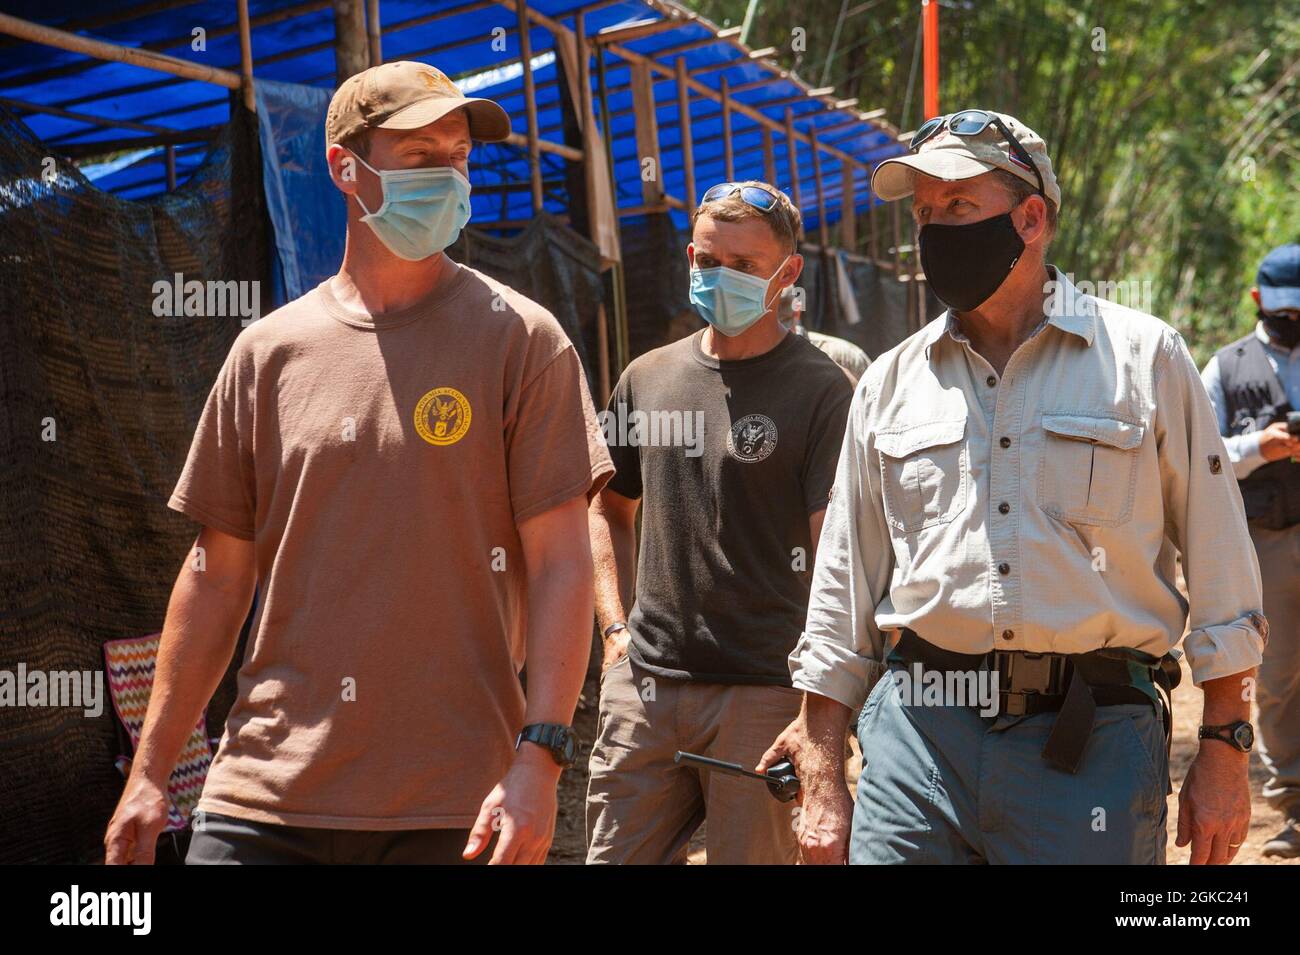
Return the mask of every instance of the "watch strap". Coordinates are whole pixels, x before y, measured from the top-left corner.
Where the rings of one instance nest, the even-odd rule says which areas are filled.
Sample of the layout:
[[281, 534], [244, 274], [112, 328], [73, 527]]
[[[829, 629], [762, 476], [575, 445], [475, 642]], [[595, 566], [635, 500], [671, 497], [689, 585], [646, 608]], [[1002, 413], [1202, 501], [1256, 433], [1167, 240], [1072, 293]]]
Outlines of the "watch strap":
[[574, 735], [571, 727], [560, 724], [546, 724], [539, 723], [526, 725], [520, 732], [516, 742], [516, 749], [524, 742], [534, 743], [546, 749], [558, 765], [566, 768], [574, 763]]
[[1209, 739], [1223, 742], [1242, 752], [1250, 752], [1249, 748], [1244, 748], [1237, 739], [1237, 729], [1243, 725], [1251, 727], [1253, 737], [1253, 727], [1247, 720], [1239, 720], [1227, 724], [1211, 725], [1202, 725], [1198, 731], [1198, 739]]

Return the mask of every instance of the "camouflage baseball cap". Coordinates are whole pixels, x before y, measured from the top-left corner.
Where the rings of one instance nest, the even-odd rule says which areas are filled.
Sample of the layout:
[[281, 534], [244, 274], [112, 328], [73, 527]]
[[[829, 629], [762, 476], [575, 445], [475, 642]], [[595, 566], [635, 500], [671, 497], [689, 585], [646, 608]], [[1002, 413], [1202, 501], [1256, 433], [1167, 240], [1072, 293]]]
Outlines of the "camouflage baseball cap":
[[510, 135], [510, 119], [504, 109], [492, 100], [464, 96], [445, 74], [431, 66], [413, 61], [396, 61], [370, 68], [349, 78], [339, 87], [331, 101], [326, 118], [327, 144], [337, 143], [367, 129], [415, 129], [435, 122], [456, 109], [464, 108], [468, 115], [471, 136], [477, 140], [488, 142], [502, 141]]
[[[1009, 172], [1037, 188], [1038, 182], [1032, 169], [1026, 166], [997, 127], [991, 123], [977, 135], [956, 135], [946, 127], [921, 144], [916, 152], [886, 160], [873, 171], [871, 189], [883, 200], [897, 200], [913, 194], [916, 172], [948, 181], [970, 178], [998, 169]], [[1010, 115], [995, 113], [1029, 155], [1043, 180], [1045, 194], [1059, 210], [1061, 194], [1043, 139], [1031, 129]]]

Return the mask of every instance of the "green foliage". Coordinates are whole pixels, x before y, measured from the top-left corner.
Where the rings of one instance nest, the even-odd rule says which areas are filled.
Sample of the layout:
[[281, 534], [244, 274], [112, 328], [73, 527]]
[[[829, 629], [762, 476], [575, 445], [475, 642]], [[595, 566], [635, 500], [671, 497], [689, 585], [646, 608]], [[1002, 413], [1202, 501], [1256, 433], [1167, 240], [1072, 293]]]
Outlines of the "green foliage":
[[[1060, 229], [1050, 257], [1079, 280], [1149, 283], [1152, 299], [1138, 304], [1179, 326], [1202, 363], [1219, 346], [1250, 330], [1255, 309], [1248, 295], [1260, 258], [1275, 246], [1300, 238], [1300, 0], [942, 0], [940, 11], [940, 107], [945, 112], [976, 105], [1014, 114], [1046, 138], [1063, 190]], [[857, 97], [861, 109], [884, 107], [889, 119], [909, 131], [919, 125], [922, 100], [919, 0], [765, 0], [759, 3], [747, 41], [751, 47], [775, 46], [783, 63], [814, 85], [834, 85], [839, 95]], [[691, 5], [716, 22], [743, 23], [748, 0], [699, 0]], [[791, 51], [791, 29], [806, 29], [807, 51]], [[836, 23], [842, 11], [846, 13], [832, 57]]]

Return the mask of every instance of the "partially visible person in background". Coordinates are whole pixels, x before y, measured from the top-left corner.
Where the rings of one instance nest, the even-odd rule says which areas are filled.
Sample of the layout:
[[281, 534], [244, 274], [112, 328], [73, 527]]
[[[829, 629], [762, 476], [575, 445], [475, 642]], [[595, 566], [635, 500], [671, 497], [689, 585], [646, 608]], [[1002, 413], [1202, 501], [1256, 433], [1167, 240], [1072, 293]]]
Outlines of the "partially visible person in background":
[[1300, 244], [1275, 248], [1262, 262], [1251, 294], [1258, 308], [1258, 321], [1252, 333], [1221, 349], [1206, 365], [1202, 377], [1215, 409], [1231, 465], [1238, 480], [1263, 579], [1264, 611], [1272, 625], [1259, 674], [1260, 756], [1270, 775], [1262, 792], [1269, 804], [1285, 816], [1285, 827], [1262, 848], [1265, 856], [1300, 858], [1300, 461], [1300, 436], [1288, 428], [1288, 414], [1292, 415], [1292, 428], [1300, 430], [1300, 308]]
[[871, 363], [870, 359], [860, 347], [845, 339], [806, 328], [803, 322], [805, 300], [793, 286], [783, 293], [780, 304], [780, 320], [797, 335], [805, 338], [829, 357], [844, 370], [854, 388]]
[[[813, 562], [853, 392], [831, 360], [779, 323], [777, 298], [799, 276], [801, 216], [788, 197], [764, 182], [721, 183], [706, 192], [692, 222], [690, 302], [708, 327], [639, 357], [622, 373], [603, 418], [615, 475], [593, 503], [589, 523], [595, 563], [596, 616], [605, 640], [597, 736], [591, 752], [587, 805], [588, 863], [666, 864], [686, 861], [688, 842], [707, 816], [707, 861], [711, 864], [786, 864], [795, 862], [798, 848], [793, 806], [772, 799], [765, 787], [675, 762], [678, 749], [752, 767], [769, 743], [799, 712], [802, 695], [791, 687], [786, 659], [799, 637], [807, 607]], [[638, 510], [643, 513], [639, 557], [636, 531]]]

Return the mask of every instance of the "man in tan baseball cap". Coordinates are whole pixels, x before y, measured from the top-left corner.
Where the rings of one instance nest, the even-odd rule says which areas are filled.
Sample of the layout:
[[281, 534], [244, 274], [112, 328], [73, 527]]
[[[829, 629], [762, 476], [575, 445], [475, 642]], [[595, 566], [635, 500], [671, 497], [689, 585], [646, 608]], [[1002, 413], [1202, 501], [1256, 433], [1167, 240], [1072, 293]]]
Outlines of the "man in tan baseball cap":
[[[260, 596], [235, 703], [199, 803], [203, 816], [186, 857], [190, 863], [543, 862], [555, 828], [558, 777], [578, 751], [570, 725], [586, 671], [593, 613], [593, 574], [586, 505], [613, 472], [575, 348], [553, 315], [524, 296], [445, 254], [470, 217], [469, 159], [474, 140], [502, 140], [510, 121], [495, 102], [463, 96], [442, 73], [421, 63], [375, 66], [343, 83], [328, 111], [326, 162], [347, 207], [347, 242], [338, 274], [239, 334], [212, 390], [170, 505], [203, 526], [197, 541], [206, 563], [186, 562], [173, 591], [151, 706], [134, 771], [105, 839], [108, 862], [149, 862], [166, 819], [164, 794], [172, 766], [231, 656], [256, 585]], [[526, 695], [518, 675], [527, 664]]]
[[485, 142], [504, 141], [510, 134], [510, 120], [503, 108], [492, 100], [463, 96], [455, 84], [436, 68], [419, 62], [397, 61], [370, 68], [347, 79], [335, 93], [328, 110], [326, 122], [326, 144], [342, 143], [366, 130], [378, 128], [400, 130], [416, 129], [436, 122], [457, 109], [465, 109], [472, 139]]
[[[806, 692], [803, 710], [764, 756], [791, 755], [803, 784], [801, 844], [806, 861], [870, 863], [1159, 863], [1165, 860], [1168, 715], [1160, 701], [1179, 669], [1171, 652], [1180, 642], [1194, 682], [1204, 690], [1202, 744], [1179, 795], [1178, 839], [1195, 863], [1231, 861], [1248, 831], [1249, 682], [1267, 637], [1259, 571], [1214, 411], [1182, 337], [1159, 319], [1088, 294], [1045, 258], [1060, 194], [1042, 139], [1010, 115], [966, 109], [925, 123], [911, 142], [911, 155], [881, 163], [871, 185], [885, 200], [910, 196], [926, 281], [949, 310], [871, 364], [858, 386], [819, 543], [806, 627], [790, 659], [793, 686]], [[844, 785], [843, 732], [855, 711], [864, 770], [856, 801]], [[1188, 597], [1180, 597], [1176, 558], [1180, 558]]]

